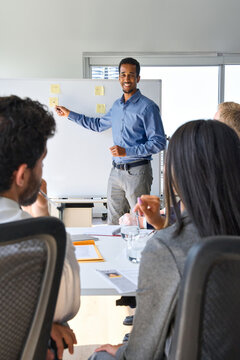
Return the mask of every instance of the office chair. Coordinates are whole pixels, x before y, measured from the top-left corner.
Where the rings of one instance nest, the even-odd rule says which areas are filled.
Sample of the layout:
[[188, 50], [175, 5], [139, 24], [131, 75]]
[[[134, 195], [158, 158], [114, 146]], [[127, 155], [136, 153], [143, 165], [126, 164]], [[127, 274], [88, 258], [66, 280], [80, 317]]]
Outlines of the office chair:
[[41, 217], [6, 223], [0, 225], [0, 334], [0, 359], [23, 360], [39, 360], [46, 359], [46, 354], [58, 292], [65, 254], [66, 238], [65, 228], [62, 222], [56, 218], [46, 217]]
[[201, 243], [197, 244], [190, 250], [185, 267], [183, 279], [180, 289], [180, 294], [177, 309], [175, 327], [170, 355], [171, 360], [240, 360], [240, 243], [240, 236], [215, 236], [207, 238]]

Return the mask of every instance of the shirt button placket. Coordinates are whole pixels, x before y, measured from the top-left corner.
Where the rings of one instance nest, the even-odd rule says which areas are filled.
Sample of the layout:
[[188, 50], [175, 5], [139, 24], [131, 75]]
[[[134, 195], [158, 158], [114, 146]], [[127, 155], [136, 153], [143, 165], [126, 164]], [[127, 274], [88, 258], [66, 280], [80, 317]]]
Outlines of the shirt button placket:
[[121, 139], [121, 146], [124, 147], [125, 145], [123, 138], [124, 128], [124, 124], [125, 110], [126, 105], [124, 105], [123, 110], [123, 118], [121, 120], [121, 136], [122, 134]]

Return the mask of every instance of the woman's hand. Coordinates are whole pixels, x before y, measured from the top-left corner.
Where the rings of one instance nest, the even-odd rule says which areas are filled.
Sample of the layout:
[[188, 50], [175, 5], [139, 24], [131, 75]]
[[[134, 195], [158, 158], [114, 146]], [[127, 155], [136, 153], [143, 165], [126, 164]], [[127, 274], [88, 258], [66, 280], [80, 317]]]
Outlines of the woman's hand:
[[155, 229], [159, 230], [159, 229], [163, 228], [164, 222], [165, 222], [164, 217], [161, 216], [160, 211], [160, 201], [159, 197], [151, 195], [142, 195], [139, 199], [138, 197], [138, 202], [135, 206], [133, 211], [138, 212], [141, 216], [145, 216], [148, 223], [152, 225]]
[[105, 351], [109, 353], [110, 355], [115, 356], [116, 352], [117, 352], [118, 348], [122, 346], [122, 344], [114, 345], [109, 344], [105, 344], [101, 346], [94, 351], [96, 352]]

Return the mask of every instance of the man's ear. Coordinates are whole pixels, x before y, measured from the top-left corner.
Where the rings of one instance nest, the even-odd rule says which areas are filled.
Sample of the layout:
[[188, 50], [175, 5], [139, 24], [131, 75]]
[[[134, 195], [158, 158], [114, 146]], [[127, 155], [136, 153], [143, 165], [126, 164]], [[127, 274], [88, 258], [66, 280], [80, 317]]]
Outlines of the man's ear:
[[17, 171], [16, 169], [14, 176], [15, 174], [15, 181], [17, 186], [22, 187], [25, 185], [26, 177], [26, 171], [28, 168], [27, 164], [21, 164], [18, 169]]
[[137, 78], [137, 82], [138, 84], [140, 80], [140, 76], [138, 76]]

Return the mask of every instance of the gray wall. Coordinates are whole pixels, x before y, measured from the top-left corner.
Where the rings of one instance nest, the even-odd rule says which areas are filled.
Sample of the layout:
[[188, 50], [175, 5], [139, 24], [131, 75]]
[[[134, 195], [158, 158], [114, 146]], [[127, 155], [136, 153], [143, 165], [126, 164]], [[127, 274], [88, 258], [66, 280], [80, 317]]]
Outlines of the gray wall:
[[239, 15], [240, 11], [240, 0], [180, 0], [117, 0], [44, 0], [40, 1], [32, 0], [0, 0], [0, 77], [8, 78], [25, 77], [43, 77], [78, 78], [82, 77], [82, 52], [211, 52], [240, 52], [240, 43], [239, 39], [240, 27]]

